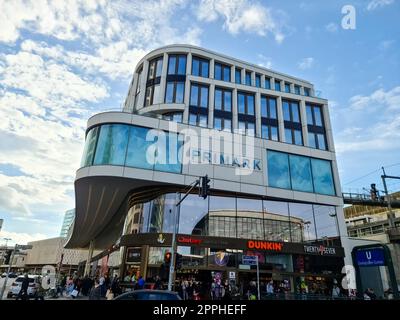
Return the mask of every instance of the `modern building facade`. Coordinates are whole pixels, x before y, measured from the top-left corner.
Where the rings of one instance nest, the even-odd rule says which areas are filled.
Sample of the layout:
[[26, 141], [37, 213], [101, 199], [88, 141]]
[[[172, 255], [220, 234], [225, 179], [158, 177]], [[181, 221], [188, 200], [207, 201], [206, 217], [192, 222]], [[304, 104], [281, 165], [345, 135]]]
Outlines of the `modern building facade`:
[[68, 235], [69, 230], [73, 223], [75, 215], [75, 209], [71, 209], [66, 211], [64, 217], [60, 233], [60, 237], [66, 238]]
[[[314, 86], [310, 82], [200, 48], [187, 45], [171, 45], [150, 52], [136, 66], [123, 111], [96, 114], [88, 120], [83, 158], [75, 179], [76, 213], [74, 225], [66, 247], [104, 250], [105, 254], [112, 248], [119, 248], [121, 254], [120, 275], [138, 273], [149, 278], [161, 273], [165, 252], [171, 251], [173, 227], [178, 224], [177, 249], [182, 256], [182, 264], [176, 276], [194, 276], [205, 281], [218, 272], [223, 278], [242, 283], [255, 278], [255, 270], [244, 263], [244, 256], [255, 255], [259, 257], [262, 281], [283, 281], [293, 293], [300, 289], [301, 282], [328, 291], [334, 280], [341, 281], [343, 265], [352, 264], [343, 212], [343, 204], [327, 100], [315, 96]], [[209, 176], [211, 191], [207, 198], [198, 197], [197, 188], [176, 209], [175, 204], [199, 176]]]

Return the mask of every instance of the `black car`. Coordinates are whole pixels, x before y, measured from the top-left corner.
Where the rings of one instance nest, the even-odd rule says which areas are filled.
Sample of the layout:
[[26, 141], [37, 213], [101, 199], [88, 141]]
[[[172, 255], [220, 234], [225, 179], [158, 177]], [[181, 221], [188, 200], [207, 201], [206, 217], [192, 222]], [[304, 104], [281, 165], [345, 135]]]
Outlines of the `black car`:
[[181, 299], [177, 292], [162, 290], [137, 290], [133, 291], [130, 291], [120, 295], [113, 299], [116, 300], [181, 300]]

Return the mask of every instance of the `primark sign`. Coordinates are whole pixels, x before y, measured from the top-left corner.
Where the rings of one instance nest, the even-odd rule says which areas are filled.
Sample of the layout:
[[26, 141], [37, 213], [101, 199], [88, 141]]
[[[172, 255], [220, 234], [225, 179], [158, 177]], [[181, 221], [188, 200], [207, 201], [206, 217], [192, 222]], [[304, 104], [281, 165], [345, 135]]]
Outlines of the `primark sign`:
[[234, 154], [226, 154], [218, 152], [212, 152], [204, 150], [198, 149], [190, 149], [190, 155], [191, 163], [204, 164], [210, 164], [226, 166], [237, 168], [247, 169], [253, 171], [253, 170], [258, 171], [262, 170], [261, 160], [257, 159], [253, 159], [245, 157], [233, 155]]

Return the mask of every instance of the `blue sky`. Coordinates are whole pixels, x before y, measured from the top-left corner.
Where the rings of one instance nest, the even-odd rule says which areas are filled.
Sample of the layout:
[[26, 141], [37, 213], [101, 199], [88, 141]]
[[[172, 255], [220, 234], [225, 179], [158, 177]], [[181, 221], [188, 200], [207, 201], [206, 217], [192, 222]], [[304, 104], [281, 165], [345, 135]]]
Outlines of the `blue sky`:
[[[169, 1], [6, 1], [0, 1], [0, 136], [0, 217], [5, 219], [0, 238], [8, 237], [20, 243], [59, 235], [64, 212], [74, 206], [73, 180], [83, 149], [85, 122], [89, 116], [99, 111], [119, 108], [125, 97], [136, 62], [149, 51], [160, 46], [175, 43], [190, 43], [285, 73], [309, 80], [320, 94], [329, 101], [342, 186], [344, 191], [366, 188], [374, 181], [381, 190], [379, 167], [388, 165], [387, 173], [400, 176], [400, 27], [400, 4], [398, 0], [337, 1], [253, 1], [249, 0]], [[343, 29], [340, 22], [344, 16], [341, 12], [344, 5], [351, 5], [355, 8], [356, 25], [354, 30]], [[390, 181], [389, 188], [393, 191], [400, 190], [400, 182]]]

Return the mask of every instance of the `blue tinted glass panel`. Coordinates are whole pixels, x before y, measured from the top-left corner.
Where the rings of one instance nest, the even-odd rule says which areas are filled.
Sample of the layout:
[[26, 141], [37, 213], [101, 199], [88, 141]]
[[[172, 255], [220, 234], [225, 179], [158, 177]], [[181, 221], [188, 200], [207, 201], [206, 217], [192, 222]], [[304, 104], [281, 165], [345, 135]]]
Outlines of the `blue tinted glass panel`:
[[310, 96], [310, 89], [308, 88], [304, 88], [304, 95], [306, 96]]
[[204, 61], [202, 62], [202, 66], [201, 73], [202, 77], [204, 77], [208, 78], [209, 76], [209, 63], [208, 61]]
[[279, 81], [277, 80], [275, 80], [275, 90], [277, 91], [281, 91], [281, 86]]
[[256, 87], [261, 87], [261, 79], [260, 75], [256, 75], [255, 79], [256, 83]]
[[271, 135], [271, 140], [278, 141], [278, 128], [274, 126], [272, 126], [270, 127]]
[[290, 84], [285, 84], [285, 92], [290, 93]]
[[[147, 128], [144, 128], [132, 126], [130, 129], [129, 137], [129, 141], [127, 154], [125, 166], [147, 169], [153, 169], [154, 159], [152, 159], [155, 155], [154, 153], [150, 154], [151, 149], [148, 149], [154, 142], [152, 141], [146, 141], [146, 137], [148, 130]], [[149, 158], [147, 158], [147, 154], [148, 150], [149, 150]]]
[[103, 164], [118, 165], [124, 165], [127, 146], [129, 131], [129, 126], [117, 124], [113, 125], [105, 125], [101, 126], [100, 132], [95, 155], [94, 162], [95, 165]]
[[295, 142], [296, 145], [303, 145], [302, 134], [303, 133], [299, 130], [294, 130], [294, 134]]
[[276, 103], [276, 99], [274, 98], [270, 98], [269, 101], [269, 109], [270, 113], [269, 117], [272, 119], [277, 119], [277, 114]]
[[299, 107], [298, 103], [292, 102], [291, 105], [293, 120], [291, 121], [296, 122], [300, 123], [298, 122], [300, 122]]
[[218, 130], [222, 130], [222, 119], [220, 118], [214, 118], [214, 128]]
[[191, 90], [190, 105], [195, 106], [199, 105], [198, 104], [198, 91], [199, 87], [196, 85], [192, 85]]
[[96, 144], [96, 143], [99, 127], [95, 127], [89, 131], [87, 135], [83, 153], [83, 156], [81, 162], [81, 167], [89, 166], [92, 165]]
[[199, 66], [200, 68], [200, 63], [198, 59], [194, 58], [192, 61], [192, 75], [198, 76], [200, 75]]
[[168, 70], [168, 74], [175, 74], [176, 64], [176, 57], [174, 56], [170, 56], [169, 59]]
[[247, 72], [246, 71], [245, 78], [245, 84], [250, 86], [251, 84], [251, 73]]
[[268, 117], [267, 106], [267, 98], [263, 97], [261, 97], [261, 116], [264, 117]]
[[189, 124], [193, 125], [197, 125], [197, 115], [195, 114], [190, 114], [189, 117]]
[[182, 82], [178, 82], [176, 85], [176, 96], [175, 103], [183, 103], [184, 99], [184, 83]]
[[174, 83], [172, 82], [168, 82], [170, 83], [167, 83], [166, 93], [165, 102], [166, 103], [173, 103], [173, 99]]
[[295, 90], [295, 94], [300, 95], [300, 87], [299, 86], [295, 86], [294, 88]]
[[216, 63], [215, 65], [214, 78], [218, 80], [222, 80], [222, 66], [220, 64]]
[[309, 147], [316, 148], [316, 145], [315, 134], [310, 132], [308, 134], [308, 143]]
[[265, 89], [270, 89], [271, 87], [270, 79], [269, 78], [265, 78]]
[[289, 160], [288, 154], [267, 150], [268, 166], [268, 184], [270, 187], [274, 187], [287, 189], [291, 188], [290, 182], [289, 167]]
[[317, 134], [318, 143], [318, 147], [319, 149], [326, 150], [325, 138], [323, 134]]
[[252, 95], [247, 95], [247, 114], [252, 115], [254, 115], [254, 96]]
[[241, 71], [240, 69], [236, 69], [235, 72], [235, 81], [237, 84], [241, 84]]
[[186, 72], [186, 56], [179, 56], [178, 63], [178, 74], [180, 75], [184, 75]]
[[224, 81], [225, 81], [229, 82], [230, 80], [230, 67], [224, 67]]
[[313, 176], [314, 190], [317, 193], [329, 195], [334, 195], [335, 193], [334, 184], [332, 174], [331, 164], [329, 161], [318, 159], [311, 159], [312, 173]]
[[322, 121], [321, 108], [319, 107], [314, 107], [314, 113], [315, 121], [315, 125], [320, 126], [322, 126]]
[[266, 125], [262, 125], [262, 130], [261, 135], [262, 133], [262, 138], [267, 139], [269, 138], [269, 133], [268, 126]]
[[285, 142], [288, 143], [293, 143], [292, 140], [292, 130], [287, 128], [285, 128]]
[[156, 73], [156, 77], [160, 77], [162, 72], [163, 58], [159, 58], [161, 59], [158, 59], [157, 64]]
[[312, 125], [313, 125], [312, 107], [310, 105], [306, 105], [306, 110], [307, 124]]
[[246, 113], [245, 112], [245, 95], [241, 94], [238, 94], [238, 112], [242, 114]]
[[287, 121], [291, 121], [290, 112], [290, 107], [288, 102], [287, 101], [283, 101], [283, 110], [284, 120]]
[[219, 89], [215, 89], [215, 106], [214, 106], [216, 110], [221, 110], [222, 108], [222, 91]]
[[248, 135], [254, 136], [255, 134], [255, 124], [251, 122], [248, 122], [247, 125], [247, 131], [246, 131]]
[[225, 91], [224, 94], [224, 110], [227, 111], [231, 111], [232, 95], [231, 91]]
[[208, 107], [208, 87], [201, 87], [201, 97], [200, 106], [206, 108]]
[[181, 165], [179, 152], [182, 150], [183, 141], [179, 141], [177, 133], [171, 133], [163, 132], [166, 137], [166, 148], [161, 147], [157, 149], [157, 160], [154, 166], [154, 170], [169, 172], [180, 173], [181, 171]]
[[231, 121], [232, 120], [224, 119], [224, 131], [228, 131], [231, 132], [232, 128]]
[[199, 115], [199, 126], [202, 127], [207, 127], [207, 116], [205, 115]]
[[246, 123], [241, 121], [239, 121], [238, 124], [239, 133], [242, 134], [246, 133], [245, 132], [246, 127]]
[[310, 158], [294, 155], [289, 155], [290, 169], [292, 189], [295, 190], [309, 192], [313, 192], [313, 187], [311, 171]]

